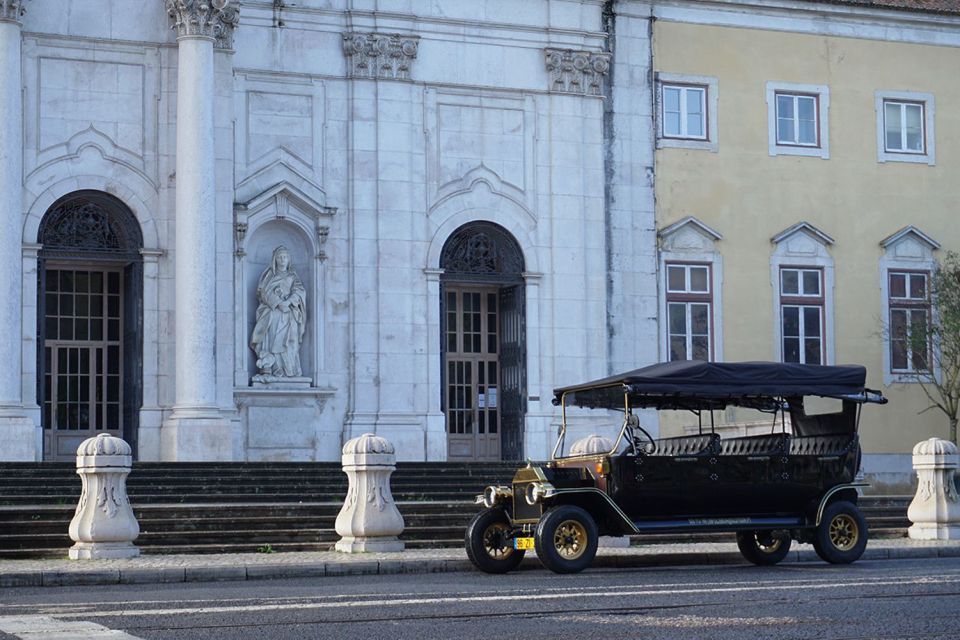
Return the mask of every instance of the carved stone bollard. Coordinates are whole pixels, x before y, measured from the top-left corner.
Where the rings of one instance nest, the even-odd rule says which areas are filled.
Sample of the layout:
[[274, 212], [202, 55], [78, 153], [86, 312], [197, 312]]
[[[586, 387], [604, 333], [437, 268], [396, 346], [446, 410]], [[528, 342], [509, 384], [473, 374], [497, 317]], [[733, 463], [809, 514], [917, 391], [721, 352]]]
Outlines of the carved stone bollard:
[[583, 455], [604, 454], [608, 453], [613, 449], [614, 445], [613, 441], [608, 438], [594, 434], [580, 439], [573, 443], [570, 450], [570, 455]]
[[139, 534], [139, 527], [128, 499], [126, 489], [126, 478], [132, 466], [131, 447], [122, 439], [103, 434], [82, 442], [77, 451], [76, 468], [82, 480], [82, 492], [76, 512], [69, 526], [69, 536], [76, 544], [69, 549], [69, 558], [74, 559], [98, 559], [135, 557], [139, 555], [139, 549], [132, 544]]
[[390, 488], [390, 476], [395, 469], [395, 454], [393, 445], [384, 438], [368, 433], [347, 441], [342, 450], [342, 469], [347, 474], [349, 483], [347, 497], [335, 523], [336, 532], [342, 537], [336, 544], [335, 550], [348, 553], [367, 552], [402, 551], [405, 544], [396, 537], [403, 532], [404, 523], [393, 499]]
[[908, 517], [913, 524], [908, 530], [909, 537], [915, 539], [960, 539], [960, 500], [955, 483], [954, 475], [958, 465], [958, 451], [956, 445], [951, 442], [936, 438], [931, 438], [917, 444], [913, 450], [913, 465], [918, 477], [918, 491], [908, 509]]

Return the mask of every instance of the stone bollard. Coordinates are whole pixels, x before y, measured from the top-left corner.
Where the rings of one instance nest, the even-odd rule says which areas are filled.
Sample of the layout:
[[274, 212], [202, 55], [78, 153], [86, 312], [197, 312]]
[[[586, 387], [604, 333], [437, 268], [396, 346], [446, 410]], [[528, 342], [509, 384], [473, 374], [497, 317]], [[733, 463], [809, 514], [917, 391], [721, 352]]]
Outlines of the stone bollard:
[[76, 468], [82, 480], [82, 492], [76, 512], [69, 526], [69, 536], [76, 544], [69, 549], [69, 558], [74, 559], [98, 559], [135, 557], [139, 555], [139, 549], [132, 544], [139, 534], [139, 527], [128, 499], [126, 489], [126, 478], [132, 467], [131, 447], [122, 439], [103, 434], [81, 443], [77, 451]]
[[957, 446], [951, 442], [936, 438], [931, 438], [917, 444], [913, 450], [913, 465], [918, 477], [918, 491], [908, 509], [908, 518], [913, 524], [908, 530], [909, 537], [913, 539], [960, 539], [960, 500], [955, 483], [954, 475], [958, 465], [958, 453]]
[[570, 454], [572, 456], [600, 454], [610, 453], [614, 446], [613, 440], [595, 434], [579, 439], [571, 445]]
[[347, 441], [342, 450], [342, 469], [347, 474], [349, 483], [347, 497], [335, 523], [336, 532], [342, 537], [336, 544], [335, 550], [348, 553], [367, 552], [402, 551], [405, 544], [396, 537], [404, 531], [404, 521], [393, 500], [390, 488], [390, 476], [395, 469], [395, 455], [393, 445], [384, 438], [368, 433]]

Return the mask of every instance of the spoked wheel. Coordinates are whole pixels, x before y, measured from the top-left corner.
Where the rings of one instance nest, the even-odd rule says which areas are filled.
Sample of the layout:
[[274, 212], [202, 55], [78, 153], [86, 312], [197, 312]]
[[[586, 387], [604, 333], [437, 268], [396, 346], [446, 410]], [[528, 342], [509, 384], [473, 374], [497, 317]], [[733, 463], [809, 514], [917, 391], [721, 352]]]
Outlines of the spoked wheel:
[[525, 550], [514, 550], [511, 526], [504, 510], [500, 508], [492, 508], [479, 512], [467, 527], [465, 538], [466, 551], [471, 562], [481, 571], [497, 574], [507, 572], [517, 567], [525, 555]]
[[737, 533], [737, 542], [739, 550], [746, 560], [756, 565], [765, 566], [777, 564], [784, 559], [790, 550], [791, 540], [789, 536], [782, 533], [778, 534], [772, 531], [750, 531]]
[[816, 530], [813, 543], [816, 552], [821, 559], [834, 564], [849, 564], [860, 558], [866, 547], [868, 536], [867, 524], [857, 507], [852, 502], [840, 501], [828, 506], [824, 511], [820, 524]]
[[591, 564], [596, 554], [598, 539], [597, 527], [591, 516], [581, 508], [570, 505], [562, 505], [553, 508], [546, 512], [539, 522], [535, 536], [535, 548], [539, 559], [545, 567], [557, 573], [575, 573], [581, 571]]

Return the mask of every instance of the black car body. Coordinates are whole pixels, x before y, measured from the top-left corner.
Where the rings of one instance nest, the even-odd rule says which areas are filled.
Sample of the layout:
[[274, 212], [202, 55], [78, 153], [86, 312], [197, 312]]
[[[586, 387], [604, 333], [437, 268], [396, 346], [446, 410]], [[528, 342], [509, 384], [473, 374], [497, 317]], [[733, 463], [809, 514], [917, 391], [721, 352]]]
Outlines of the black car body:
[[[717, 363], [686, 361], [660, 364], [584, 384], [556, 389], [554, 403], [563, 407], [560, 435], [551, 461], [519, 468], [510, 487], [488, 487], [479, 499], [486, 507], [468, 527], [466, 546], [471, 560], [482, 570], [499, 573], [517, 566], [525, 550], [533, 547], [546, 567], [559, 572], [578, 571], [591, 564], [599, 535], [621, 536], [657, 532], [735, 532], [744, 557], [757, 564], [774, 564], [785, 556], [792, 540], [812, 543], [821, 557], [830, 562], [851, 563], [861, 555], [867, 539], [866, 525], [856, 506], [859, 484], [854, 481], [862, 459], [857, 428], [863, 402], [886, 403], [881, 394], [864, 388], [866, 373], [862, 366], [823, 366], [759, 362]], [[688, 410], [702, 416], [732, 406], [755, 409], [774, 415], [770, 434], [722, 439], [709, 425], [696, 435], [655, 440], [648, 435], [633, 412], [638, 409]], [[618, 440], [608, 451], [564, 457], [568, 407], [619, 410], [624, 414]], [[838, 398], [841, 409], [831, 414], [806, 415], [804, 397]], [[789, 413], [791, 430], [777, 426], [776, 415]]]

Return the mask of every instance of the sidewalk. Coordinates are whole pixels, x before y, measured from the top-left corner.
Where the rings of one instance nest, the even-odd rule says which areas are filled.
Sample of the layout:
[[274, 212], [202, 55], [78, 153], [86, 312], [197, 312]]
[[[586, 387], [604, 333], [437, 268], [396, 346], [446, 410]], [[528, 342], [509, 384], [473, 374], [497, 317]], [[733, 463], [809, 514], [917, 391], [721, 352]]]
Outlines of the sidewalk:
[[[295, 578], [355, 575], [475, 571], [463, 549], [418, 549], [392, 553], [345, 554], [332, 551], [320, 552], [294, 552], [270, 554], [146, 555], [137, 558], [120, 560], [73, 561], [66, 559], [0, 560], [0, 587], [74, 586], [116, 584], [143, 584]], [[733, 542], [641, 545], [627, 548], [601, 548], [592, 567], [625, 568], [660, 566], [746, 564]], [[863, 560], [878, 560], [915, 558], [960, 557], [960, 540], [940, 541], [921, 541], [906, 539], [881, 539], [869, 541]], [[784, 562], [821, 562], [810, 545], [795, 545]], [[521, 569], [543, 569], [531, 551], [524, 560]]]

